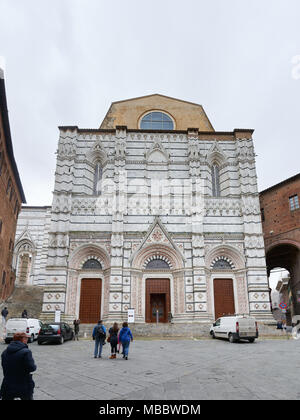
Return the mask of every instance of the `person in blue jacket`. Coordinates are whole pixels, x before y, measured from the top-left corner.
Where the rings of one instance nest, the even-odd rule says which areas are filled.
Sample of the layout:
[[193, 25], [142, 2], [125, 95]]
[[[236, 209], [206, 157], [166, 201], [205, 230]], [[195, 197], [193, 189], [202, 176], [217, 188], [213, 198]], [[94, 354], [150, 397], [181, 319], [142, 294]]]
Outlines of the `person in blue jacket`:
[[128, 360], [128, 356], [129, 350], [130, 341], [133, 341], [133, 338], [132, 333], [128, 326], [128, 324], [129, 323], [125, 322], [123, 323], [123, 327], [120, 332], [119, 336], [119, 340], [122, 344], [123, 352], [123, 358], [125, 358], [125, 360]]
[[3, 371], [3, 379], [0, 391], [0, 393], [2, 400], [12, 400], [15, 398], [19, 398], [22, 400], [33, 400], [34, 382], [32, 379], [32, 372], [36, 371], [36, 366], [32, 354], [27, 345], [28, 338], [25, 333], [17, 333], [13, 335], [13, 340], [3, 352], [1, 356], [1, 360]]
[[102, 352], [102, 348], [104, 344], [106, 336], [106, 329], [104, 325], [102, 324], [102, 320], [99, 320], [97, 325], [94, 328], [92, 334], [93, 340], [95, 340], [94, 354], [94, 358], [101, 358]]

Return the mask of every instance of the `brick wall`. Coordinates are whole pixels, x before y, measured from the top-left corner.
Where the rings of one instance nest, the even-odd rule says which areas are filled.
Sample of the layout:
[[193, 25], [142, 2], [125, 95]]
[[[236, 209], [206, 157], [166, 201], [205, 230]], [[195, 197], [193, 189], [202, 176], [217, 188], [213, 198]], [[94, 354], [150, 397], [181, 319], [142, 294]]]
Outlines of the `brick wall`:
[[[266, 255], [267, 268], [269, 273], [275, 267], [284, 268], [289, 271], [290, 277], [289, 285], [292, 295], [292, 300], [290, 301], [288, 296], [283, 297], [288, 305], [287, 314], [287, 322], [290, 324], [294, 315], [300, 315], [300, 215], [300, 210], [299, 206], [300, 194], [300, 174], [297, 175], [278, 184], [260, 193], [260, 204], [263, 222], [262, 224], [264, 236]], [[290, 197], [297, 197], [297, 202], [295, 199], [292, 207], [290, 201]]]
[[273, 245], [278, 242], [286, 240], [300, 244], [300, 209], [297, 209], [291, 212], [289, 198], [297, 194], [300, 201], [300, 174], [260, 193], [260, 206], [263, 210], [264, 218], [262, 225], [263, 229], [266, 251]]
[[2, 116], [0, 112], [0, 196], [0, 279], [0, 301], [6, 299], [13, 292], [15, 278], [15, 274], [11, 267], [13, 252], [15, 234], [16, 230], [17, 218], [21, 205], [21, 198], [15, 179], [6, 147], [6, 142]]

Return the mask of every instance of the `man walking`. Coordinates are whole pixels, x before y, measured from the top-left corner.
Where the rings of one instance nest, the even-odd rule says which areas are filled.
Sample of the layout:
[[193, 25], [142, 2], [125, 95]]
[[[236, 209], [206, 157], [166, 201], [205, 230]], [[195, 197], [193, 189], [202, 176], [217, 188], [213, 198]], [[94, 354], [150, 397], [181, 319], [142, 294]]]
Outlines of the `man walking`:
[[0, 393], [2, 400], [12, 400], [15, 398], [19, 398], [22, 400], [33, 400], [34, 383], [31, 372], [36, 371], [36, 366], [32, 356], [32, 352], [28, 348], [27, 343], [28, 339], [25, 333], [17, 333], [13, 335], [13, 340], [4, 351], [1, 356], [2, 365], [4, 378], [1, 386]]
[[2, 324], [4, 328], [6, 324], [6, 320], [8, 313], [7, 307], [3, 307], [5, 308], [1, 311], [2, 319]]
[[95, 341], [94, 354], [94, 358], [101, 358], [103, 344], [105, 340], [106, 336], [106, 329], [104, 325], [102, 324], [102, 320], [99, 320], [97, 325], [94, 327], [93, 331], [92, 336]]
[[79, 328], [80, 322], [79, 318], [77, 321], [76, 318], [73, 322], [74, 328], [74, 340], [80, 341], [79, 340]]

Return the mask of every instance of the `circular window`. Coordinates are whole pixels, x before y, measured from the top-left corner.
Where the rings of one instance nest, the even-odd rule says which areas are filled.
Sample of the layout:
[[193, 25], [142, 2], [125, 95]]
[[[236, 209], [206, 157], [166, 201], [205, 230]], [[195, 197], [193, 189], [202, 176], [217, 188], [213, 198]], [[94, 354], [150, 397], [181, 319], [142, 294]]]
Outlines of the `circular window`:
[[162, 112], [157, 111], [153, 111], [145, 115], [141, 120], [140, 125], [140, 129], [148, 129], [153, 130], [151, 129], [166, 130], [173, 130], [174, 128], [174, 123], [170, 116]]

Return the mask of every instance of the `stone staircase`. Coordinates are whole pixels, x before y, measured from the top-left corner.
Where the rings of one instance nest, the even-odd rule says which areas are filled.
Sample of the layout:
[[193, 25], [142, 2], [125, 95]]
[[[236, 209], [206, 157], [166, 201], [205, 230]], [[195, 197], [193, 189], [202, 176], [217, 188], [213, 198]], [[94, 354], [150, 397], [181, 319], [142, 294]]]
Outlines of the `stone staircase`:
[[[194, 338], [210, 338], [209, 331], [212, 323], [161, 323], [157, 324], [153, 323], [134, 323], [129, 325], [130, 330], [131, 329], [133, 336], [137, 337], [170, 338], [176, 338], [176, 337], [193, 339]], [[286, 332], [282, 330], [277, 330], [275, 325], [273, 323], [269, 325], [258, 322], [259, 336], [264, 337], [286, 337]], [[91, 339], [93, 329], [96, 324], [80, 324], [79, 337]], [[106, 323], [104, 320], [104, 324], [107, 330], [112, 326], [112, 323]], [[120, 323], [119, 328], [123, 325]]]
[[42, 310], [43, 294], [44, 290], [43, 287], [37, 286], [16, 286], [11, 296], [5, 301], [1, 303], [0, 308], [0, 312], [6, 306], [8, 310], [8, 315], [7, 319], [17, 317], [17, 318], [21, 317], [23, 310], [26, 309], [28, 314], [28, 317], [33, 318], [39, 318]]

